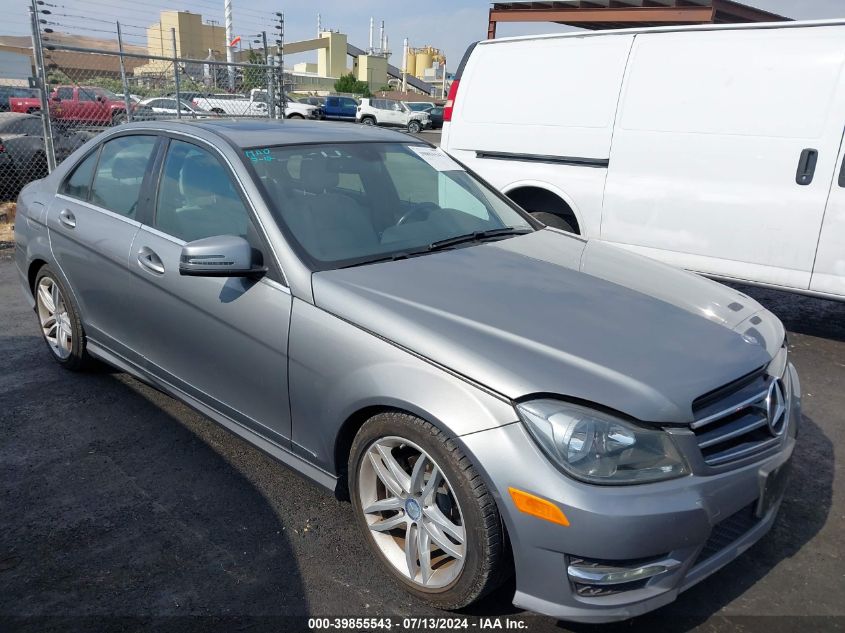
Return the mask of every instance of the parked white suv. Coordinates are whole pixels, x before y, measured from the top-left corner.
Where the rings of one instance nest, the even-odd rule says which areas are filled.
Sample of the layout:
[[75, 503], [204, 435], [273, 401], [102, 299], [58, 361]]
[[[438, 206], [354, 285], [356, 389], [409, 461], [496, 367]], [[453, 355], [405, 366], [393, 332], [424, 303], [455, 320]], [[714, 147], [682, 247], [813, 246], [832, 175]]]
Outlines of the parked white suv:
[[403, 103], [397, 100], [373, 98], [362, 98], [357, 109], [356, 121], [368, 125], [380, 125], [406, 128], [412, 134], [431, 127], [431, 120], [427, 112], [414, 112]]

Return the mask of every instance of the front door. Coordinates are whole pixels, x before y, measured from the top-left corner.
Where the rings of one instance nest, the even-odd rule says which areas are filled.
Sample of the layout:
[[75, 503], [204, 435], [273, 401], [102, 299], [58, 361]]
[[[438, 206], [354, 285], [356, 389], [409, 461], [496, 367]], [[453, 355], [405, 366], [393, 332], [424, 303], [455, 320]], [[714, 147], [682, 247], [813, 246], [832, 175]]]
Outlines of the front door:
[[810, 288], [813, 291], [845, 297], [845, 145], [844, 143], [838, 159], [838, 168], [831, 189], [820, 235]]
[[845, 110], [845, 57], [841, 26], [799, 29], [712, 31], [637, 35], [631, 54], [614, 131], [600, 237], [696, 271], [805, 290], [809, 288], [819, 234], [840, 147]]
[[[270, 260], [271, 254], [257, 231], [247, 202], [227, 167], [211, 149], [172, 138], [164, 158], [154, 217], [136, 236], [130, 253], [137, 335], [143, 339], [147, 368], [161, 379], [235, 421], [280, 443], [289, 444], [290, 422], [287, 383], [287, 344], [292, 298]], [[244, 237], [262, 254], [272, 271], [262, 279], [181, 276], [178, 267], [184, 243], [217, 235], [236, 235]]]
[[95, 341], [124, 356], [132, 358], [137, 350], [125, 346], [130, 333], [131, 314], [128, 307], [132, 300], [131, 277], [128, 267], [128, 253], [139, 227], [138, 214], [145, 203], [143, 186], [157, 146], [158, 137], [145, 135], [128, 135], [109, 140], [90, 153], [70, 173], [60, 187], [48, 210], [47, 220], [53, 254], [80, 307], [87, 335]]

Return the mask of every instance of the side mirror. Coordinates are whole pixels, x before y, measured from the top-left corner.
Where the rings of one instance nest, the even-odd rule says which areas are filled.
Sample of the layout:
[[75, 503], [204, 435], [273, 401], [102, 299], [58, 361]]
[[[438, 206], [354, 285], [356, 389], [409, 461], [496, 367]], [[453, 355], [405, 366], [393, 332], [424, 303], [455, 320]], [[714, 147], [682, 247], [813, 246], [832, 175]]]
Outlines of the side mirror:
[[244, 238], [231, 235], [221, 235], [201, 239], [190, 242], [183, 246], [180, 257], [179, 271], [181, 275], [211, 277], [259, 277], [266, 273], [267, 269], [263, 266], [254, 262], [253, 249]]

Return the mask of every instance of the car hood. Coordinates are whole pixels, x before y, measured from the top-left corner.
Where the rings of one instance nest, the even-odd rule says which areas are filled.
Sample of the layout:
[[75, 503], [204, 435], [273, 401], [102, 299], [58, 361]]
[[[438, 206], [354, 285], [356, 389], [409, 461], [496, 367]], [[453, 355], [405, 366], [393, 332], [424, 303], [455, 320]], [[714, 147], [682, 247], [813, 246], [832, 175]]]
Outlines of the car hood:
[[717, 283], [597, 241], [586, 241], [549, 228], [526, 235], [408, 259], [313, 274], [314, 301], [319, 307], [513, 400], [533, 394], [550, 394], [601, 404], [647, 422], [691, 422], [692, 400], [766, 365], [783, 343], [784, 331], [779, 321], [749, 297]]

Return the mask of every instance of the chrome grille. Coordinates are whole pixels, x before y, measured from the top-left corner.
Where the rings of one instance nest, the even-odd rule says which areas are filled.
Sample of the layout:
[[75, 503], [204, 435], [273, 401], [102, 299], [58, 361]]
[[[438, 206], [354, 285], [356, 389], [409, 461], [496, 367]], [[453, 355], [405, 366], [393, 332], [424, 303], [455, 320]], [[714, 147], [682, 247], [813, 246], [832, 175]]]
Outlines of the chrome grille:
[[695, 421], [691, 424], [705, 463], [710, 466], [721, 466], [765, 451], [779, 445], [788, 422], [789, 404], [789, 387], [781, 378], [769, 375], [764, 367], [757, 371], [696, 400], [693, 406]]

